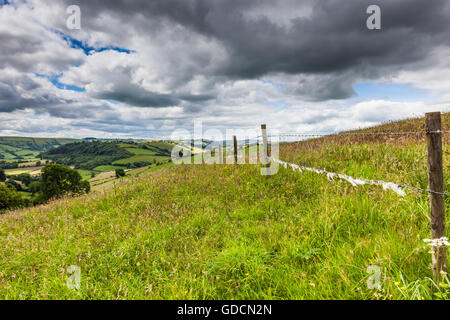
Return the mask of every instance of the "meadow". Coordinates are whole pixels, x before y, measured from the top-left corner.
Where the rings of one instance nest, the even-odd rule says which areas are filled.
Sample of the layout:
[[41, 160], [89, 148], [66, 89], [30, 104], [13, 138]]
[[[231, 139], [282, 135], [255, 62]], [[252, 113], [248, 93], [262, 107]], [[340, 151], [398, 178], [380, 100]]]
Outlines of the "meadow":
[[[430, 237], [428, 194], [410, 191], [403, 197], [376, 186], [354, 186], [342, 181], [329, 181], [326, 177], [309, 172], [299, 173], [280, 166], [278, 174], [268, 177], [260, 175], [260, 165], [170, 165], [142, 170], [138, 174], [115, 180], [104, 193], [96, 189], [90, 194], [75, 198], [66, 198], [38, 207], [10, 212], [0, 216], [0, 297], [4, 299], [419, 299], [446, 299], [450, 298], [449, 283], [435, 284], [431, 279], [429, 246], [422, 240]], [[427, 179], [425, 144], [423, 136], [373, 138], [369, 136], [340, 139], [330, 137], [280, 145], [280, 159], [287, 161], [350, 175], [426, 187]], [[77, 290], [67, 288], [68, 266], [77, 265], [81, 271], [81, 287]], [[367, 268], [373, 265], [381, 269], [381, 289], [369, 289]], [[406, 130], [420, 126], [421, 119], [386, 125], [372, 130]], [[444, 135], [444, 159], [446, 190], [450, 187], [448, 135]], [[449, 114], [443, 116], [444, 129], [449, 127]]]

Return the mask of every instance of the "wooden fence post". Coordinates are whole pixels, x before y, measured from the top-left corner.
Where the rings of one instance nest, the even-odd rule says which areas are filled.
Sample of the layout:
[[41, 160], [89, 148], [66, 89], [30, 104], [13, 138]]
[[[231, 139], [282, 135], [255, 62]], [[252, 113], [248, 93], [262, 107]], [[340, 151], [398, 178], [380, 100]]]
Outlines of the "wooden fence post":
[[259, 161], [259, 140], [257, 140], [256, 145], [256, 162], [258, 165]]
[[[426, 113], [426, 119], [428, 168], [429, 190], [444, 193], [443, 163], [442, 158], [442, 144], [441, 123], [441, 116], [440, 112], [434, 112], [430, 113]], [[445, 236], [445, 204], [444, 195], [432, 193], [430, 193], [430, 213], [431, 235], [432, 239], [437, 239]], [[446, 246], [438, 248], [433, 248], [432, 266], [433, 270], [433, 275], [436, 282], [440, 282], [440, 271], [446, 272]]]
[[238, 155], [237, 144], [237, 140], [236, 136], [233, 136], [234, 146], [234, 163], [237, 164], [238, 160]]
[[264, 163], [267, 169], [267, 175], [270, 175], [270, 161], [269, 157], [270, 157], [269, 153], [267, 135], [266, 124], [262, 124], [261, 126], [263, 143], [263, 155]]

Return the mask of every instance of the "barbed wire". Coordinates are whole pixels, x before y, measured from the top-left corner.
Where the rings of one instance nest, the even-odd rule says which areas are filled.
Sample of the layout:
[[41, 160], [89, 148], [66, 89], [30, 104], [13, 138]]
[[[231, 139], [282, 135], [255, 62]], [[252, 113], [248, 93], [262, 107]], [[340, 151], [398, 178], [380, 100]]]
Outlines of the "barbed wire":
[[271, 137], [277, 137], [275, 136], [284, 137], [292, 136], [295, 137], [299, 136], [302, 137], [311, 137], [334, 136], [342, 136], [365, 135], [407, 135], [420, 134], [443, 133], [450, 133], [450, 130], [438, 130], [436, 131], [420, 131], [398, 132], [363, 132], [341, 133], [337, 132], [325, 133], [281, 133], [274, 135], [268, 135]]
[[398, 184], [398, 186], [402, 188], [409, 189], [422, 192], [426, 192], [434, 194], [436, 194], [444, 196], [450, 196], [450, 194], [443, 192], [438, 192], [433, 190], [420, 188], [416, 187], [407, 186], [407, 185]]

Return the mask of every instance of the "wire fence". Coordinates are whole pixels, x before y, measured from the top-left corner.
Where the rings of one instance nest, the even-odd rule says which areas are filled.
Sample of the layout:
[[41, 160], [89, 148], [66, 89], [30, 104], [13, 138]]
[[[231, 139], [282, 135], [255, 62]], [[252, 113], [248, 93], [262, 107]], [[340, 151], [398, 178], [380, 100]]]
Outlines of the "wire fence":
[[[313, 168], [287, 162], [271, 156], [269, 150], [269, 142], [267, 132], [267, 128], [265, 124], [261, 125], [261, 129], [262, 135], [247, 139], [242, 147], [251, 146], [251, 140], [256, 140], [257, 148], [256, 147], [257, 154], [260, 154], [259, 149], [260, 138], [262, 138], [263, 155], [261, 155], [267, 170], [267, 175], [270, 176], [272, 163], [277, 163], [282, 165], [286, 168], [290, 167], [292, 170], [301, 172], [306, 171], [313, 172], [317, 174], [325, 175], [330, 180], [340, 179], [348, 182], [354, 187], [367, 184], [382, 186], [384, 190], [391, 190], [401, 196], [406, 196], [405, 189], [413, 190], [417, 192], [425, 192], [429, 194], [430, 208], [430, 223], [432, 240], [437, 244], [441, 238], [446, 240], [445, 221], [445, 197], [450, 196], [445, 190], [443, 167], [443, 160], [442, 135], [450, 132], [449, 130], [441, 130], [441, 112], [426, 113], [425, 123], [426, 130], [419, 131], [377, 132], [353, 132], [331, 133], [313, 133], [285, 132], [269, 136], [271, 138], [278, 138], [270, 142], [276, 145], [280, 143], [280, 138], [318, 138], [327, 136], [331, 138], [347, 136], [391, 136], [414, 135], [426, 135], [428, 170], [428, 189], [424, 188], [414, 187], [408, 185], [364, 178], [357, 178], [347, 175], [328, 171], [324, 169]], [[435, 282], [440, 282], [441, 272], [446, 272], [446, 248], [433, 243], [432, 260], [432, 268]], [[236, 136], [233, 136], [234, 144], [234, 162], [238, 164], [238, 149], [242, 149], [238, 146]], [[314, 144], [314, 139], [308, 140]], [[384, 138], [379, 140], [384, 143]]]
[[444, 131], [438, 130], [436, 131], [421, 131], [399, 132], [353, 132], [347, 133], [343, 132], [343, 133], [339, 132], [325, 133], [300, 133], [296, 132], [284, 133], [280, 133], [276, 135], [269, 135], [269, 137], [320, 137], [351, 136], [364, 136], [385, 135], [383, 136], [392, 135], [417, 135], [421, 134], [442, 133], [450, 133], [450, 131], [446, 130]]
[[[328, 179], [331, 180], [337, 178], [345, 180], [354, 186], [366, 184], [377, 185], [382, 186], [384, 190], [391, 190], [402, 196], [406, 195], [403, 189], [406, 189], [438, 195], [446, 197], [450, 196], [450, 194], [446, 192], [441, 192], [429, 189], [409, 186], [408, 185], [385, 181], [362, 178], [358, 178], [338, 173], [330, 172], [324, 169], [312, 168], [282, 161], [282, 160], [269, 157], [269, 159], [278, 163], [287, 168], [288, 166], [295, 171], [308, 171], [327, 175]], [[387, 132], [345, 132], [323, 133], [303, 133], [293, 132], [285, 133], [285, 132], [274, 135], [267, 135], [268, 138], [297, 137], [309, 138], [328, 137], [351, 136], [360, 136], [381, 135], [385, 136], [392, 135], [396, 136], [405, 135], [436, 134], [445, 134], [450, 133], [450, 130], [435, 130], [425, 131], [409, 131]], [[246, 139], [246, 141], [256, 140], [256, 144], [263, 143], [261, 134], [254, 137]], [[238, 147], [240, 149], [245, 148], [245, 144]], [[296, 141], [288, 141], [292, 143]]]
[[450, 194], [443, 192], [439, 192], [427, 189], [419, 188], [396, 183], [383, 181], [379, 180], [374, 180], [363, 178], [358, 178], [347, 175], [331, 172], [321, 169], [307, 167], [287, 162], [277, 159], [270, 157], [271, 160], [280, 164], [287, 168], [288, 166], [294, 170], [299, 172], [306, 171], [312, 172], [320, 174], [325, 174], [329, 180], [334, 180], [332, 179], [337, 178], [345, 180], [354, 186], [368, 184], [374, 185], [378, 185], [382, 186], [385, 191], [389, 189], [402, 196], [405, 196], [405, 192], [401, 189], [409, 189], [417, 191], [426, 192], [446, 196], [450, 196]]

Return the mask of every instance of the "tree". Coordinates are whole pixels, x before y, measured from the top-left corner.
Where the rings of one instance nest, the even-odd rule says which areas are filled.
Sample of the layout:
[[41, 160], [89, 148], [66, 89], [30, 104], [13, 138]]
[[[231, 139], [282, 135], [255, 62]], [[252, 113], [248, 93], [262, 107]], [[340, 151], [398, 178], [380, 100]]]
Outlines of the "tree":
[[0, 182], [2, 182], [6, 181], [6, 175], [4, 170], [2, 169], [0, 169]]
[[30, 174], [26, 173], [21, 173], [18, 177], [17, 181], [18, 180], [21, 181], [23, 183], [27, 186], [32, 182], [32, 178]]
[[48, 164], [42, 169], [41, 180], [41, 190], [44, 201], [47, 201], [52, 198], [57, 198], [67, 194], [77, 194], [88, 193], [90, 190], [89, 182], [83, 181], [79, 172], [67, 166], [59, 164]]
[[81, 191], [82, 189], [84, 193], [89, 193], [90, 191], [90, 183], [86, 180], [85, 180], [81, 182]]
[[125, 176], [125, 172], [124, 169], [115, 169], [116, 178], [119, 178]]
[[5, 186], [9, 188], [10, 189], [17, 191], [23, 191], [21, 184], [20, 184], [14, 180], [10, 179], [5, 182]]
[[14, 190], [12, 190], [4, 185], [5, 184], [0, 183], [0, 212], [6, 210], [11, 209], [15, 209], [26, 206], [25, 205], [25, 203], [20, 194]]
[[30, 183], [29, 188], [29, 193], [30, 191], [33, 195], [39, 192], [41, 187], [41, 185], [39, 181], [32, 181], [34, 182]]

